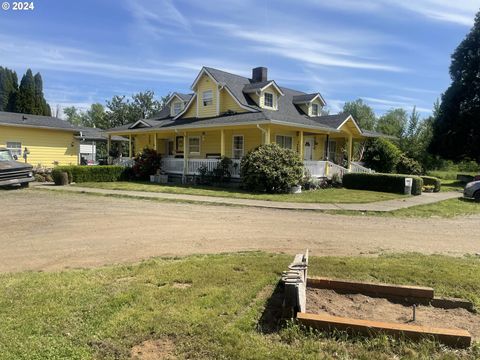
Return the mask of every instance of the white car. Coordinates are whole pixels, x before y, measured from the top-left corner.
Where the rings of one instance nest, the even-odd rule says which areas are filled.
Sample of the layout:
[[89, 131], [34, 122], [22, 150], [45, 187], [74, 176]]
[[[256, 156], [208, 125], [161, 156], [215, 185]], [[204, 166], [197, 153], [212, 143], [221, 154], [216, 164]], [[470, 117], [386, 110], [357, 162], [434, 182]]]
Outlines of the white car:
[[477, 202], [480, 202], [480, 180], [476, 181], [469, 182], [465, 187], [464, 192], [464, 198], [474, 200]]

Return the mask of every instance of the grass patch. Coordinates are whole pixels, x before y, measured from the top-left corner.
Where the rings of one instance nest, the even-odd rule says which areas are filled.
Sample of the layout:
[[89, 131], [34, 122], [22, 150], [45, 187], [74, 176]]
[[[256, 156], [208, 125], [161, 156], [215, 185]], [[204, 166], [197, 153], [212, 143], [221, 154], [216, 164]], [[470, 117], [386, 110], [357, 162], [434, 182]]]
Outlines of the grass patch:
[[459, 198], [457, 199], [450, 199], [431, 204], [422, 205], [409, 208], [396, 210], [386, 214], [387, 216], [406, 217], [440, 217], [449, 218], [461, 216], [480, 214], [480, 204], [472, 201]]
[[465, 184], [459, 181], [451, 179], [441, 179], [441, 191], [463, 191]]
[[[468, 350], [450, 350], [430, 341], [412, 342], [395, 341], [383, 336], [371, 339], [326, 336], [320, 333], [305, 331], [291, 324], [272, 334], [262, 334], [257, 326], [269, 294], [264, 289], [273, 288], [285, 268], [291, 260], [291, 256], [260, 253], [246, 253], [149, 260], [135, 265], [106, 267], [92, 270], [72, 270], [54, 273], [35, 273], [31, 272], [0, 275], [0, 359], [51, 359], [55, 358], [86, 359], [100, 358], [113, 359], [127, 359], [133, 346], [149, 339], [171, 339], [175, 345], [175, 351], [180, 358], [211, 359], [357, 358], [370, 359], [405, 358], [455, 358], [474, 359], [480, 357], [480, 349], [477, 345]], [[462, 297], [472, 300], [476, 306], [480, 306], [480, 259], [473, 257], [458, 258], [406, 254], [367, 258], [311, 257], [310, 274], [350, 279], [433, 286], [440, 295]]]
[[473, 176], [478, 175], [478, 173], [477, 172], [473, 172], [453, 171], [446, 171], [436, 170], [434, 171], [429, 171], [428, 170], [427, 175], [436, 177], [445, 180], [456, 180], [458, 174], [472, 175]]
[[305, 191], [300, 194], [258, 194], [249, 192], [234, 188], [223, 188], [180, 185], [163, 185], [140, 182], [93, 182], [77, 184], [76, 186], [115, 190], [143, 191], [164, 193], [208, 196], [271, 201], [286, 202], [311, 203], [364, 203], [387, 200], [405, 197], [404, 195], [360, 190], [353, 190], [338, 188], [323, 189], [312, 191]]

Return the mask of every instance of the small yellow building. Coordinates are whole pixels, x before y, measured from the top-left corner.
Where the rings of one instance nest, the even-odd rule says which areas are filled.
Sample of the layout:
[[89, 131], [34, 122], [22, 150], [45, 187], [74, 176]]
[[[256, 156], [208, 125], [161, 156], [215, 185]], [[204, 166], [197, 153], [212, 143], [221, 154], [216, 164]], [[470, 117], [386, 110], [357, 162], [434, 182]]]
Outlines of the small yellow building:
[[366, 172], [370, 170], [352, 162], [353, 142], [364, 140], [375, 135], [361, 129], [350, 114], [322, 115], [322, 110], [326, 103], [320, 93], [306, 93], [279, 86], [274, 80], [268, 80], [267, 69], [263, 67], [253, 69], [251, 79], [208, 67], [203, 67], [191, 86], [192, 93], [184, 94], [176, 92], [170, 97], [161, 113], [151, 119], [141, 119], [131, 124], [107, 130], [108, 136], [119, 135], [129, 137], [129, 156], [131, 157], [147, 148], [155, 149], [162, 157], [162, 170], [170, 174], [180, 174], [184, 176], [198, 174], [198, 170], [202, 165], [212, 170], [222, 156], [233, 158], [234, 165], [232, 177], [239, 177], [239, 163], [244, 154], [262, 144], [276, 143], [282, 147], [292, 149], [298, 153], [311, 175], [317, 177], [324, 177], [351, 171]]
[[[79, 165], [81, 157], [95, 160], [96, 142], [100, 141], [107, 142], [107, 136], [99, 129], [77, 127], [61, 119], [53, 117], [7, 112], [0, 112], [0, 146], [9, 149], [20, 161], [24, 161], [34, 166], [40, 166], [50, 168], [56, 165]], [[123, 140], [115, 136], [114, 141]]]

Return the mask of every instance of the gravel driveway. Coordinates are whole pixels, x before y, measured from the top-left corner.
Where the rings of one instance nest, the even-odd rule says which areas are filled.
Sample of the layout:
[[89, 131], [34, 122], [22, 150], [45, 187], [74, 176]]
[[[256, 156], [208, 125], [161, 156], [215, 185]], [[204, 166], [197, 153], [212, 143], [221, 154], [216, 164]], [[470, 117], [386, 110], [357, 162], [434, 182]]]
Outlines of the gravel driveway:
[[47, 270], [82, 267], [91, 267], [122, 262], [132, 262], [154, 256], [164, 256], [256, 250], [292, 253], [309, 248], [313, 256], [332, 255], [373, 255], [385, 252], [414, 251], [424, 253], [439, 253], [457, 255], [480, 252], [480, 216], [454, 219], [412, 219], [330, 215], [316, 212], [187, 204], [105, 197], [90, 195], [57, 193], [37, 190], [16, 190], [12, 191], [0, 191], [0, 202], [3, 214], [0, 220], [0, 271]]

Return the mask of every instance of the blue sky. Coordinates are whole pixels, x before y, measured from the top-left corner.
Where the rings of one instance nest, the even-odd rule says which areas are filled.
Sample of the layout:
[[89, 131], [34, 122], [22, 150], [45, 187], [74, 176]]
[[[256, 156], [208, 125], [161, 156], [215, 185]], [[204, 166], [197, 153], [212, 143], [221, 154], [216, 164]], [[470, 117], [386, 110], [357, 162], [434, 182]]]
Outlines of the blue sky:
[[29, 67], [42, 73], [47, 101], [54, 107], [74, 105], [84, 108], [95, 102], [103, 103], [114, 95], [127, 95], [149, 89], [161, 96], [171, 91], [187, 92], [201, 66], [205, 65], [248, 76], [254, 66], [267, 66], [270, 78], [275, 79], [280, 85], [308, 92], [321, 92], [333, 114], [347, 101], [362, 97], [380, 114], [393, 107], [403, 107], [409, 110], [414, 104], [425, 116], [429, 113], [433, 103], [449, 84], [450, 55], [472, 26], [474, 17], [480, 6], [478, 0], [424, 0], [408, 1], [378, 0], [297, 1], [289, 0], [239, 0], [235, 1], [205, 0], [200, 1], [172, 0], [84, 0], [80, 1], [34, 0], [35, 10], [22, 12], [0, 10], [0, 64], [14, 69], [21, 75]]

